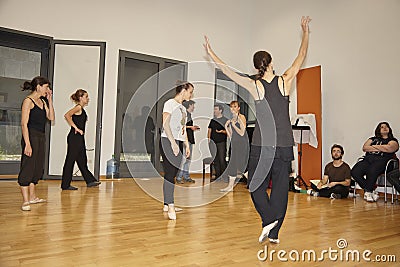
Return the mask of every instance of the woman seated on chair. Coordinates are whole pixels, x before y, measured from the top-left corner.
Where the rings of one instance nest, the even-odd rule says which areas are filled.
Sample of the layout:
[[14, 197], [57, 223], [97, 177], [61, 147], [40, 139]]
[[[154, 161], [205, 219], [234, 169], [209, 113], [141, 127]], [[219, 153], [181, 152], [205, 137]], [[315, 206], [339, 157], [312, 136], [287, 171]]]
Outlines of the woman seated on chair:
[[368, 139], [363, 146], [363, 151], [366, 152], [364, 158], [355, 164], [351, 171], [351, 175], [364, 191], [364, 199], [369, 202], [377, 201], [379, 197], [378, 193], [374, 189], [377, 179], [385, 170], [387, 162], [394, 157], [395, 153], [399, 148], [398, 140], [393, 135], [392, 130], [387, 122], [380, 122], [375, 130], [375, 136]]

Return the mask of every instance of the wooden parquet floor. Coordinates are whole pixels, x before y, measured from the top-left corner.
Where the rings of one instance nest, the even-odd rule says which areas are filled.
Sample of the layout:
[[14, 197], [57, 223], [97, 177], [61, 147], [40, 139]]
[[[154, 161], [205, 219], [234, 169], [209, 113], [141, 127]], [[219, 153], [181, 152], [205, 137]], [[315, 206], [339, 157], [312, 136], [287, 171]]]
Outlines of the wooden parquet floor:
[[[227, 184], [216, 183], [200, 188], [201, 179], [196, 179], [196, 183], [185, 187], [198, 187], [200, 191], [192, 194], [190, 190], [176, 190], [176, 201], [186, 208], [178, 213], [176, 221], [170, 221], [162, 211], [162, 203], [143, 191], [133, 179], [104, 180], [98, 188], [86, 188], [84, 182], [72, 182], [80, 189], [76, 191], [61, 191], [59, 181], [41, 181], [37, 187], [38, 196], [48, 199], [47, 203], [31, 205], [32, 210], [28, 212], [21, 211], [22, 198], [16, 181], [0, 181], [0, 266], [130, 266], [275, 266], [279, 265], [294, 266], [398, 266], [400, 261], [400, 204], [385, 204], [382, 199], [375, 203], [367, 203], [362, 198], [333, 200], [289, 192], [289, 200], [286, 218], [280, 233], [280, 245], [258, 244], [258, 237], [261, 232], [261, 223], [252, 203], [250, 196], [244, 185], [238, 183], [234, 192], [223, 196], [218, 190]], [[161, 179], [149, 180], [149, 184], [157, 198], [161, 195]], [[354, 261], [350, 254], [346, 262], [345, 254], [355, 250], [359, 251], [360, 261]], [[264, 261], [257, 257], [259, 251], [267, 249], [268, 258]], [[317, 259], [309, 261], [306, 250], [314, 250]], [[339, 249], [337, 243], [338, 239], [344, 239], [348, 247]], [[361, 256], [366, 249], [372, 252], [366, 257], [374, 261], [367, 262]], [[195, 207], [187, 207], [199, 203], [200, 198], [210, 204]], [[393, 262], [377, 263], [376, 256], [386, 260]], [[328, 252], [323, 254], [324, 250], [331, 251], [331, 259]], [[300, 257], [296, 261], [296, 251]], [[219, 198], [213, 202], [208, 199]], [[303, 261], [302, 254], [306, 257]]]

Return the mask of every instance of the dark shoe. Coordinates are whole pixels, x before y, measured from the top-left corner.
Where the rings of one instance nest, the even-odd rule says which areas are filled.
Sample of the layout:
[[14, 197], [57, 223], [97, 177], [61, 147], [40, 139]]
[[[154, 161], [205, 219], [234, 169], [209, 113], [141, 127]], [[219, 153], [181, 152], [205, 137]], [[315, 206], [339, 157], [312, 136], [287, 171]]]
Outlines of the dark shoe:
[[184, 179], [185, 182], [191, 183], [195, 183], [195, 181], [193, 179], [189, 178], [188, 179]]
[[95, 181], [96, 182], [92, 182], [88, 184], [87, 183], [87, 187], [95, 187], [101, 184], [101, 182]]
[[62, 188], [62, 190], [78, 190], [78, 188], [76, 187], [70, 186], [67, 188]]
[[184, 181], [181, 179], [176, 179], [176, 183], [179, 184], [184, 184]]

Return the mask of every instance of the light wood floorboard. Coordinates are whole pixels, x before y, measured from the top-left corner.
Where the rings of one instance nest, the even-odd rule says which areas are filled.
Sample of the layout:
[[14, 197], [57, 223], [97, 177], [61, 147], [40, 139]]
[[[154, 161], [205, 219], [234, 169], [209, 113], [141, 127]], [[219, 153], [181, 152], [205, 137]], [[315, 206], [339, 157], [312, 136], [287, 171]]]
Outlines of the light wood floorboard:
[[[288, 210], [280, 235], [281, 244], [277, 245], [266, 243], [269, 252], [283, 250], [288, 253], [295, 249], [301, 254], [303, 250], [314, 250], [319, 258], [322, 250], [338, 249], [336, 242], [340, 238], [344, 238], [349, 246], [341, 251], [356, 250], [362, 252], [367, 249], [372, 251], [371, 259], [379, 254], [395, 255], [397, 263], [357, 262], [331, 261], [326, 253], [324, 261], [300, 262], [289, 261], [285, 263], [279, 261], [275, 252], [273, 260], [260, 261], [257, 257], [257, 252], [266, 247], [258, 243], [258, 237], [261, 231], [261, 223], [252, 203], [250, 196], [244, 185], [238, 184], [233, 192], [224, 196], [217, 190], [227, 184], [215, 183], [201, 188], [201, 179], [196, 179], [196, 184], [182, 186], [195, 188], [192, 195], [190, 190], [177, 190], [176, 199], [184, 206], [189, 206], [200, 199], [206, 200], [218, 197], [220, 199], [198, 207], [185, 207], [183, 211], [177, 214], [177, 221], [170, 221], [162, 211], [162, 203], [145, 193], [132, 178], [119, 180], [104, 180], [98, 188], [86, 188], [85, 182], [72, 182], [80, 189], [76, 191], [61, 191], [59, 181], [41, 181], [37, 187], [38, 196], [48, 199], [47, 203], [31, 205], [32, 210], [28, 212], [21, 211], [21, 195], [16, 181], [0, 181], [0, 266], [108, 266], [277, 266], [282, 264], [289, 266], [398, 266], [400, 261], [400, 204], [385, 204], [382, 199], [375, 203], [367, 203], [360, 197], [352, 199], [333, 200], [289, 192]], [[150, 190], [161, 192], [161, 179], [148, 181], [153, 184]], [[188, 200], [194, 198], [194, 202]]]

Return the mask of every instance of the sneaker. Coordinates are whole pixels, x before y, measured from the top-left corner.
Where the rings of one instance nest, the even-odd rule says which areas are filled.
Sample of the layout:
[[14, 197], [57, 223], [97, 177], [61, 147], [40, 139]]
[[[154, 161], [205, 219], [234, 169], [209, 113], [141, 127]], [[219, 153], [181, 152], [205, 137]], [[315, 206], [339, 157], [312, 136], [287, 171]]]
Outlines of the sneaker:
[[371, 192], [365, 192], [364, 197], [366, 201], [370, 202], [374, 202], [374, 200], [372, 196], [374, 194]]
[[317, 192], [311, 189], [308, 189], [307, 192], [308, 195], [318, 197], [319, 196], [319, 192]]
[[278, 224], [278, 220], [275, 221], [269, 224], [264, 227], [263, 228], [261, 235], [259, 237], [259, 243], [263, 243], [268, 237], [270, 231]]
[[195, 180], [194, 180], [189, 177], [189, 178], [183, 180], [186, 182], [191, 183], [195, 183]]
[[184, 184], [184, 181], [181, 179], [176, 179], [176, 183], [179, 184]]
[[379, 199], [379, 192], [375, 191], [372, 192], [372, 197], [375, 202]]
[[341, 195], [339, 194], [331, 193], [330, 198], [331, 199], [341, 199]]

